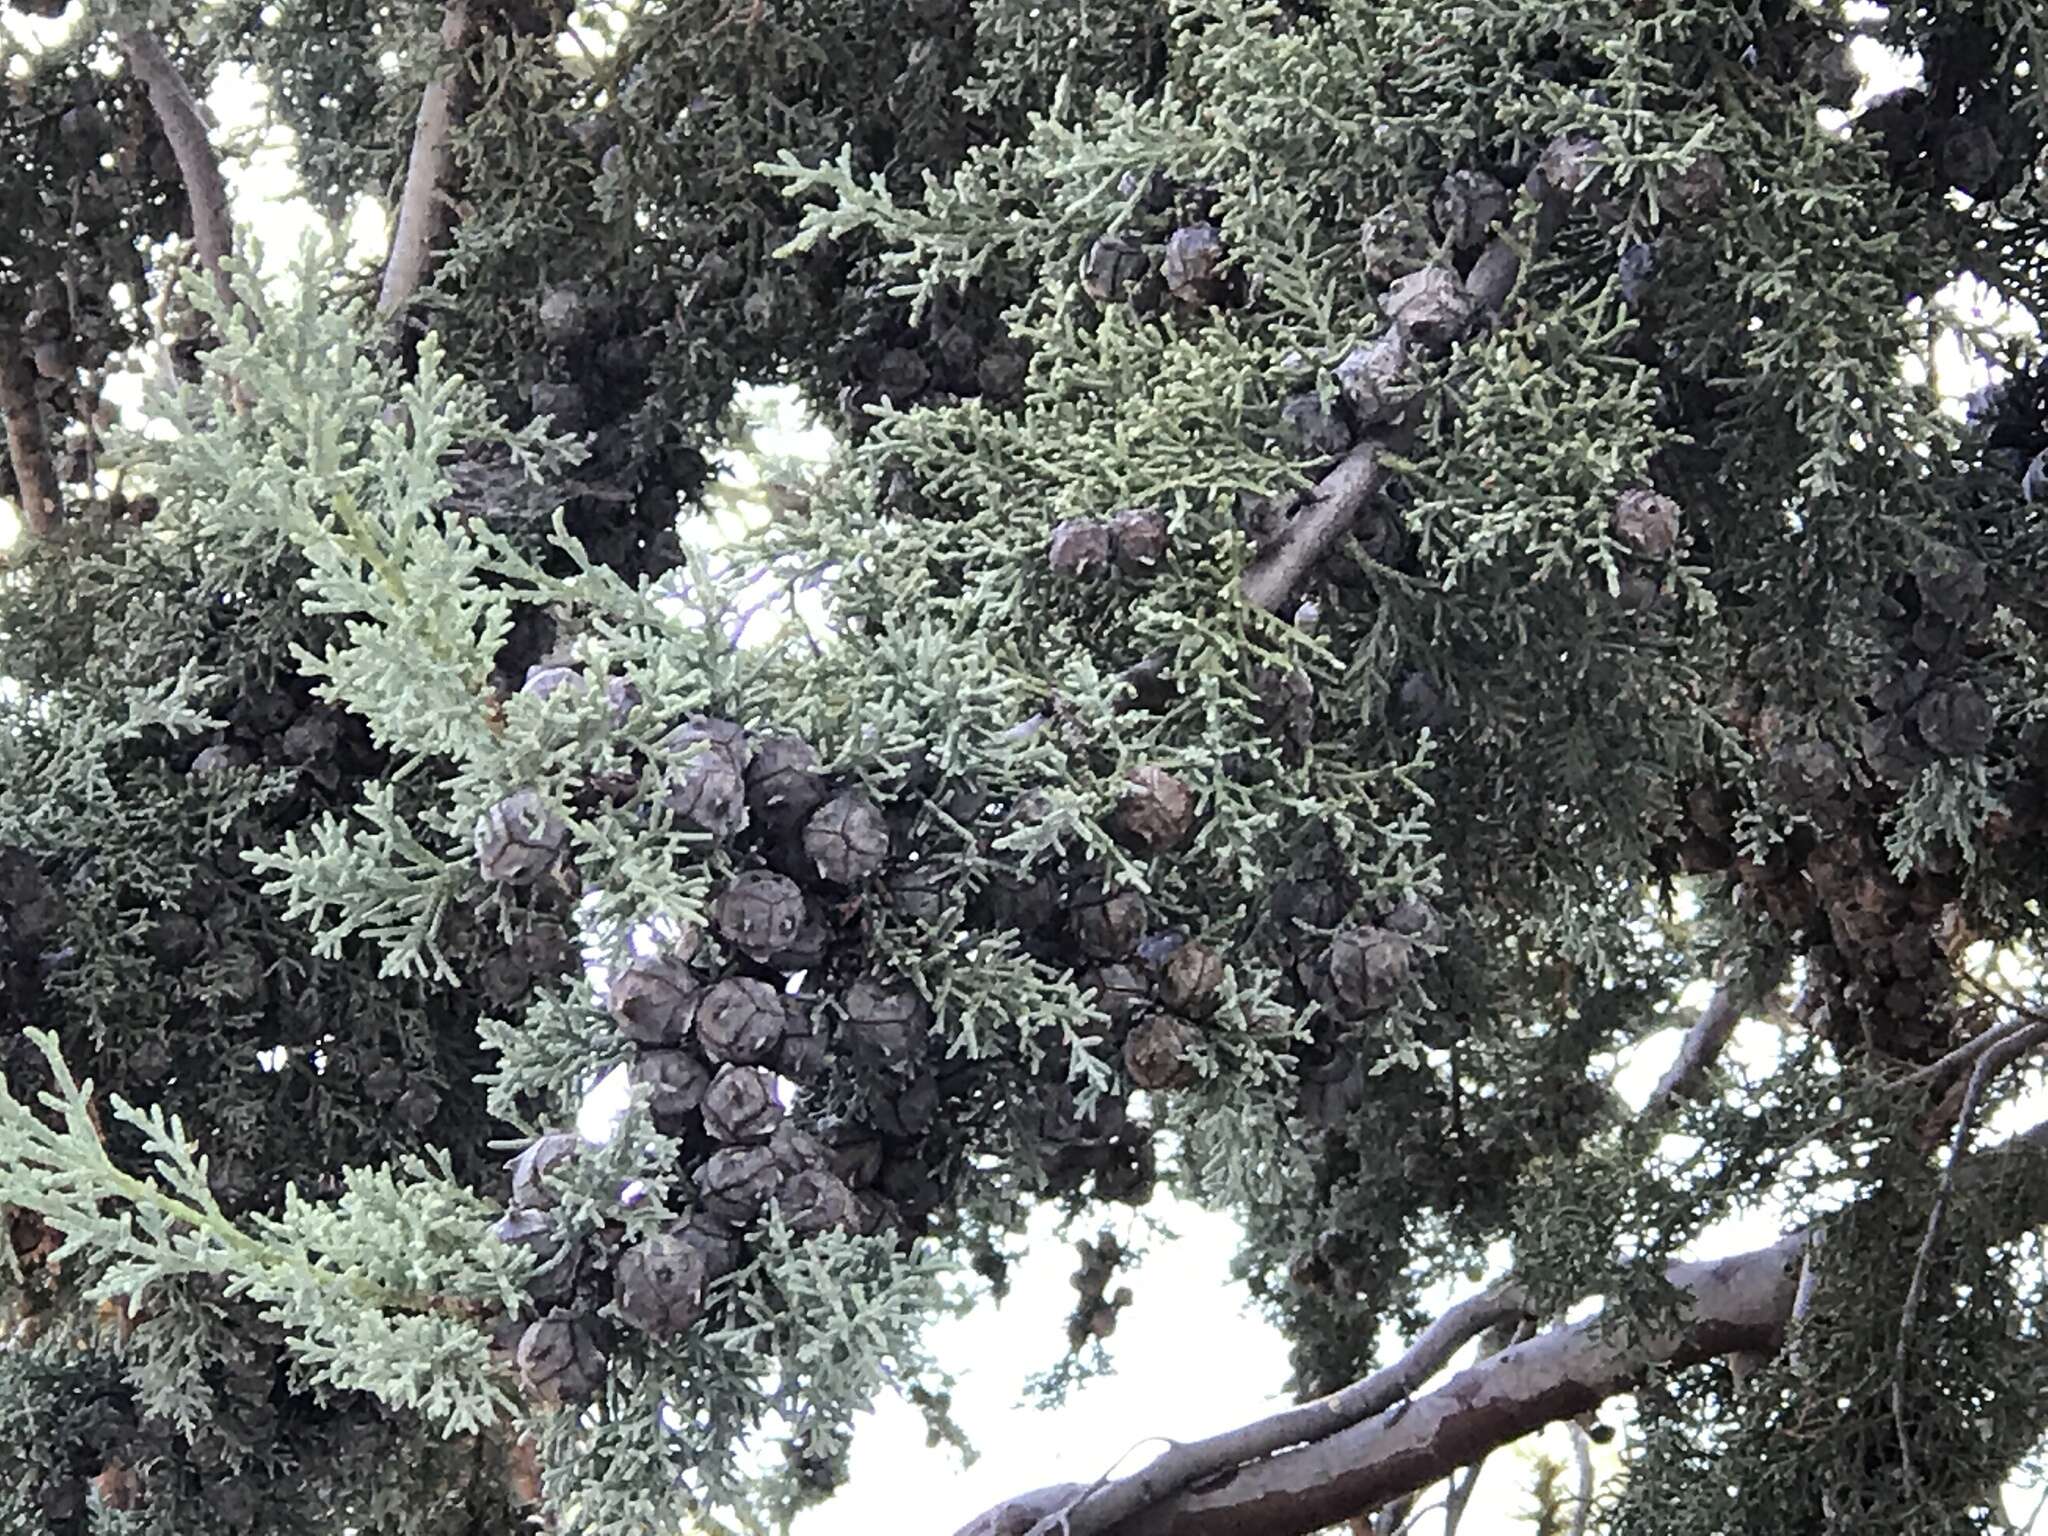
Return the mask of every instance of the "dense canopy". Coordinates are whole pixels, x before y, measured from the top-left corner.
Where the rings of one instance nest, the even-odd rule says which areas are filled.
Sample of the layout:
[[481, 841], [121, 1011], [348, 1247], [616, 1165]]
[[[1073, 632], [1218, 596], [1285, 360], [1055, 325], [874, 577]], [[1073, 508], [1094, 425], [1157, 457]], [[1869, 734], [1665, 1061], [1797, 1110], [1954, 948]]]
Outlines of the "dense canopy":
[[[0, 505], [21, 527], [0, 571], [0, 1178], [12, 1327], [0, 1350], [0, 1528], [77, 1534], [766, 1531], [833, 1494], [856, 1413], [893, 1391], [954, 1436], [928, 1322], [1001, 1291], [1033, 1213], [1056, 1206], [1086, 1242], [1060, 1390], [1113, 1359], [1124, 1254], [1101, 1220], [1166, 1188], [1240, 1221], [1245, 1292], [1287, 1335], [1302, 1406], [1098, 1486], [1019, 1490], [978, 1536], [1395, 1532], [1429, 1490], [1525, 1433], [1632, 1394], [1624, 1462], [1590, 1527], [1614, 1533], [1987, 1532], [2048, 1436], [2040, 1089], [2048, 838], [2048, 386], [2033, 325], [2048, 297], [2048, 5], [1478, 0], [445, 0], [0, 0]], [[205, 106], [217, 81], [252, 88], [288, 133], [297, 191], [336, 232], [265, 276], [266, 208], [231, 191], [249, 142]], [[751, 385], [790, 389], [834, 436], [822, 462], [776, 454]], [[1781, 1221], [1781, 1242], [1715, 1263], [1696, 1240], [1737, 1211]], [[1683, 1038], [1646, 1103], [1616, 1073]], [[576, 1129], [598, 1084], [626, 1107], [604, 1140]], [[374, 253], [339, 239], [367, 202], [389, 215]]]

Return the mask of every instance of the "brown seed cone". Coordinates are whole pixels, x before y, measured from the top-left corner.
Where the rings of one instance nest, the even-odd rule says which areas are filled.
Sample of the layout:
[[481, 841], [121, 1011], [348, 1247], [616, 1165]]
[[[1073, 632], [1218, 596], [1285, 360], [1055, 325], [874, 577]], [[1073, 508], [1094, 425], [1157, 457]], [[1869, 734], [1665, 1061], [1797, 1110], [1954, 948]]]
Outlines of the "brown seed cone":
[[1070, 911], [1070, 927], [1082, 952], [1097, 960], [1115, 960], [1131, 955], [1144, 935], [1147, 921], [1144, 899], [1133, 892], [1110, 890], [1097, 882], [1090, 882], [1077, 893]]
[[766, 1063], [774, 1058], [788, 1022], [784, 996], [766, 983], [746, 978], [726, 978], [707, 989], [699, 1002], [694, 1021], [698, 1042], [705, 1055], [717, 1063], [738, 1062], [748, 1064]]
[[788, 1176], [771, 1148], [764, 1144], [728, 1148], [712, 1155], [697, 1171], [694, 1181], [707, 1211], [735, 1225], [748, 1225], [779, 1191]]
[[1124, 1048], [1126, 1070], [1135, 1085], [1152, 1090], [1168, 1090], [1188, 1086], [1197, 1076], [1190, 1056], [1195, 1037], [1194, 1026], [1174, 1014], [1158, 1013], [1142, 1021], [1132, 1029]]
[[705, 1129], [716, 1140], [731, 1143], [767, 1141], [783, 1119], [784, 1110], [776, 1095], [772, 1073], [753, 1066], [729, 1065], [721, 1069], [704, 1092], [702, 1110]]
[[632, 1326], [657, 1337], [670, 1337], [685, 1331], [703, 1315], [707, 1290], [713, 1277], [707, 1252], [680, 1235], [662, 1234], [638, 1244], [621, 1258], [615, 1270], [616, 1309], [620, 1317]]
[[1189, 305], [1205, 307], [1221, 303], [1227, 291], [1224, 270], [1226, 253], [1219, 231], [1211, 224], [1199, 223], [1176, 229], [1168, 240], [1162, 268], [1163, 281], [1174, 298]]
[[829, 1170], [809, 1169], [789, 1177], [776, 1198], [784, 1219], [793, 1230], [805, 1235], [814, 1235], [833, 1228], [853, 1230], [857, 1222], [855, 1198], [848, 1186]]
[[1054, 527], [1048, 546], [1047, 563], [1056, 575], [1072, 579], [1086, 579], [1101, 575], [1111, 566], [1114, 550], [1114, 537], [1109, 523], [1091, 519], [1069, 519]]
[[719, 838], [729, 837], [747, 826], [744, 772], [750, 759], [744, 731], [731, 721], [698, 718], [666, 734], [658, 745], [663, 751], [688, 756], [686, 761], [669, 773], [662, 800], [678, 817]]
[[1223, 963], [1213, 950], [1202, 944], [1191, 942], [1180, 945], [1166, 961], [1160, 975], [1160, 1000], [1169, 1010], [1193, 1018], [1207, 1017], [1218, 1005], [1225, 974]]
[[1076, 980], [1082, 989], [1094, 992], [1094, 1007], [1114, 1023], [1128, 1023], [1140, 1016], [1152, 1003], [1151, 988], [1136, 970], [1125, 964], [1108, 964], [1082, 973]]
[[770, 830], [787, 831], [799, 825], [826, 799], [830, 789], [826, 777], [819, 771], [817, 754], [807, 741], [792, 735], [774, 735], [755, 741], [743, 779], [749, 813]]
[[843, 886], [857, 885], [882, 871], [890, 852], [889, 827], [880, 810], [861, 791], [847, 791], [825, 802], [804, 824], [803, 847], [813, 867], [824, 880]]
[[1167, 553], [1170, 545], [1169, 525], [1165, 513], [1153, 508], [1127, 508], [1117, 513], [1112, 521], [1114, 556], [1118, 569], [1128, 576], [1142, 576], [1150, 574], [1157, 569]]
[[502, 884], [526, 884], [536, 880], [564, 855], [569, 841], [569, 829], [533, 789], [522, 789], [491, 807], [475, 824], [474, 840], [479, 870], [485, 879]]
[[1348, 929], [1333, 937], [1329, 951], [1330, 978], [1340, 1000], [1352, 1011], [1378, 1010], [1389, 1005], [1412, 974], [1415, 953], [1413, 940], [1380, 927]]
[[921, 996], [910, 985], [865, 975], [849, 987], [842, 1001], [845, 1037], [856, 1058], [872, 1068], [907, 1076], [915, 1071], [924, 1054], [929, 1011]]
[[1183, 845], [1192, 832], [1195, 820], [1194, 796], [1185, 783], [1163, 768], [1147, 765], [1130, 771], [1116, 812], [1117, 828], [1129, 842], [1149, 852], [1163, 852]]
[[580, 1153], [582, 1145], [580, 1137], [574, 1132], [551, 1132], [542, 1135], [524, 1149], [513, 1162], [511, 1203], [515, 1209], [543, 1210], [553, 1208], [558, 1197], [551, 1186], [550, 1175]]
[[606, 1357], [595, 1326], [589, 1319], [557, 1310], [531, 1323], [520, 1338], [516, 1354], [517, 1367], [528, 1388], [545, 1402], [587, 1402], [602, 1386], [606, 1371]]
[[1632, 553], [1650, 559], [1661, 559], [1670, 555], [1676, 548], [1679, 536], [1681, 516], [1677, 503], [1653, 490], [1639, 488], [1626, 491], [1618, 498], [1610, 523], [1615, 538]]
[[628, 1072], [631, 1084], [648, 1088], [650, 1113], [658, 1130], [671, 1135], [683, 1127], [691, 1114], [700, 1108], [710, 1080], [710, 1071], [693, 1052], [677, 1049], [643, 1051]]
[[767, 962], [797, 939], [806, 915], [802, 889], [790, 878], [764, 870], [748, 870], [736, 876], [712, 903], [712, 920], [719, 934], [755, 961]]
[[607, 1003], [622, 1035], [637, 1044], [652, 1047], [679, 1045], [686, 1039], [701, 988], [686, 966], [671, 959], [636, 960], [616, 976], [609, 987]]

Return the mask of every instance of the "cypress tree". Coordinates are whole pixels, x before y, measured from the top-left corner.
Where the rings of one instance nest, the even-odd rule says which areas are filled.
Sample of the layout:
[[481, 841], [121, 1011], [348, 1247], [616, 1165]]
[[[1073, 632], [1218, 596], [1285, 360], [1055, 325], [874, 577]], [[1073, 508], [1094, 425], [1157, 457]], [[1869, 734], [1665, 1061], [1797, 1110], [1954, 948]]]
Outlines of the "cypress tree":
[[[1133, 1536], [1393, 1527], [1498, 1445], [1632, 1394], [1624, 1474], [1591, 1513], [1610, 1532], [1983, 1531], [2044, 1438], [2042, 1125], [2025, 1129], [2048, 1020], [2038, 961], [2048, 843], [2048, 393], [2035, 340], [2048, 235], [2048, 9], [2014, 0], [1895, 5], [971, 0], [195, 4], [10, 0], [0, 181], [0, 495], [20, 526], [0, 595], [0, 1206], [8, 1227], [0, 1528], [77, 1533], [765, 1530], [832, 1496], [858, 1411], [892, 1389], [957, 1438], [927, 1324], [994, 1290], [1041, 1208], [1088, 1235], [1053, 1398], [1111, 1360], [1128, 1254], [1103, 1216], [1168, 1188], [1240, 1221], [1245, 1289], [1287, 1335], [1300, 1406], [1097, 1485], [1021, 1490], [970, 1532]], [[225, 71], [253, 81], [291, 136], [299, 191], [337, 225], [367, 196], [391, 213], [375, 260], [318, 240], [268, 277], [204, 93]], [[748, 387], [780, 384], [833, 432], [822, 463], [776, 454]], [[1783, 1223], [1773, 1246], [1701, 1260], [1702, 1233], [1758, 1210]], [[576, 1127], [603, 1082], [626, 1104], [603, 1140]], [[1887, 49], [1919, 74], [1879, 93], [1858, 66]], [[1647, 1098], [1617, 1079], [1670, 1058]]]

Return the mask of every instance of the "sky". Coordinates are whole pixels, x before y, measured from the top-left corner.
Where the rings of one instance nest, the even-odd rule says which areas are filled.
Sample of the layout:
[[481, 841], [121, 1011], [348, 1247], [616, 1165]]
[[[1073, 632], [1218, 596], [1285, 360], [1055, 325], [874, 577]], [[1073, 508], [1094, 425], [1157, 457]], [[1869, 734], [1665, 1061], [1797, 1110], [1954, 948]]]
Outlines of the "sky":
[[[1232, 1222], [1161, 1193], [1145, 1211], [1178, 1235], [1115, 1280], [1136, 1292], [1110, 1343], [1118, 1371], [1076, 1387], [1056, 1412], [1025, 1403], [1024, 1381], [1053, 1365], [1064, 1349], [1075, 1254], [1043, 1218], [1033, 1226], [1030, 1256], [1014, 1268], [1009, 1298], [933, 1328], [932, 1351], [959, 1374], [953, 1411], [982, 1456], [963, 1469], [952, 1451], [927, 1448], [922, 1421], [908, 1405], [886, 1401], [864, 1420], [852, 1451], [852, 1480], [829, 1504], [799, 1519], [795, 1536], [838, 1536], [913, 1528], [921, 1536], [943, 1536], [1007, 1495], [1057, 1481], [1089, 1482], [1120, 1464], [1129, 1470], [1159, 1448], [1145, 1436], [1196, 1437], [1232, 1427], [1285, 1405], [1286, 1345], [1228, 1276], [1238, 1233]], [[321, 227], [311, 207], [295, 196], [288, 134], [265, 120], [263, 92], [251, 78], [225, 71], [208, 92], [208, 104], [228, 138], [243, 150], [225, 166], [237, 217], [264, 229], [263, 266], [273, 277], [285, 271], [304, 233]], [[1523, 1529], [1533, 1455], [1542, 1453], [1571, 1467], [1574, 1454], [1566, 1431], [1556, 1427], [1493, 1458], [1463, 1525], [1475, 1534]], [[763, 445], [775, 453], [821, 456], [830, 438], [785, 396], [762, 394]], [[1674, 1056], [1682, 1030], [1674, 1028], [1651, 1038], [1616, 1068], [1616, 1091], [1638, 1105]], [[1703, 1236], [1687, 1256], [1705, 1257], [1757, 1247], [1779, 1235], [1779, 1217], [1765, 1210], [1722, 1224]], [[1727, 1059], [1746, 1071], [1766, 1071], [1780, 1045], [1775, 1028], [1747, 1023], [1738, 1032]], [[1935, 365], [1943, 391], [1959, 397], [1983, 382], [1982, 370], [1951, 339], [1936, 350]], [[1856, 50], [1873, 94], [1912, 79], [1915, 66], [1863, 40]], [[353, 252], [374, 257], [386, 240], [385, 210], [364, 197], [343, 234]], [[24, 44], [52, 40], [65, 27], [0, 11], [0, 27]], [[1960, 285], [1937, 301], [1981, 319], [1996, 312], [1995, 295]], [[601, 1094], [586, 1114], [586, 1129], [600, 1135], [613, 1104]], [[136, 377], [108, 390], [124, 406], [139, 398]], [[0, 499], [0, 549], [12, 535], [13, 509]], [[1616, 1446], [1596, 1449], [1596, 1463], [1607, 1473], [1618, 1463]], [[1121, 1233], [1133, 1231], [1130, 1212], [1111, 1212], [1108, 1222]], [[753, 473], [742, 461], [731, 472], [742, 487]], [[1089, 1221], [1071, 1235], [1092, 1236], [1098, 1224]]]

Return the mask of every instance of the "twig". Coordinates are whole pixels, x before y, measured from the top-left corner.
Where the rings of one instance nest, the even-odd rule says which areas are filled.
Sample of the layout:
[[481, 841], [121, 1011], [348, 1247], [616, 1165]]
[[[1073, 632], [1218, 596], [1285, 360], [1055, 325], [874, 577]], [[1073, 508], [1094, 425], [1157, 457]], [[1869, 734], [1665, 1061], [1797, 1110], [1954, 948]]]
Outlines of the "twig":
[[227, 188], [200, 104], [159, 39], [147, 30], [123, 29], [117, 33], [119, 45], [136, 77], [144, 84], [153, 110], [171, 147], [192, 211], [194, 244], [223, 302], [232, 305], [236, 298], [223, 264], [231, 249], [232, 229]]
[[1975, 992], [1989, 1002], [2037, 1021], [2048, 1022], [2048, 1013], [2019, 999], [1996, 991], [1980, 978], [1965, 971], [1959, 971], [1957, 976], [1961, 984]]
[[1482, 1457], [1471, 1464], [1462, 1485], [1454, 1478], [1445, 1498], [1444, 1536], [1455, 1536], [1466, 1512], [1478, 1479], [1484, 1467], [1486, 1458]]
[[1640, 1118], [1649, 1119], [1663, 1113], [1677, 1098], [1696, 1098], [1706, 1076], [1724, 1048], [1748, 1003], [1749, 982], [1745, 971], [1722, 977], [1683, 1041], [1677, 1057], [1649, 1095]]
[[1072, 1536], [1071, 1517], [1073, 1512], [1090, 1494], [1107, 1485], [1117, 1466], [1121, 1465], [1133, 1451], [1155, 1439], [1164, 1439], [1169, 1449], [1179, 1443], [1159, 1436], [1151, 1436], [1136, 1442], [1129, 1447], [1090, 1484], [1080, 1487], [1071, 1499], [1057, 1509], [1050, 1511], [1030, 1527], [1024, 1536]]
[[45, 538], [53, 532], [62, 513], [61, 491], [36, 390], [37, 374], [22, 337], [12, 332], [0, 336], [0, 411], [4, 411], [8, 451], [18, 488], [18, 502], [24, 527], [35, 538]]
[[1953, 1068], [1978, 1059], [1986, 1051], [2000, 1042], [2024, 1031], [2033, 1021], [2022, 1017], [1999, 1021], [1927, 1066], [1917, 1069], [1904, 1080], [1907, 1085], [1916, 1084], [1945, 1076]]
[[[1249, 564], [1240, 579], [1245, 601], [1277, 615], [1289, 614], [1315, 565], [1350, 531], [1367, 502], [1385, 485], [1390, 470], [1381, 457], [1399, 426], [1384, 428], [1358, 444], [1316, 487], [1279, 540]], [[1523, 255], [1507, 234], [1495, 235], [1462, 285], [1474, 304], [1465, 330], [1499, 314], [1519, 277]], [[1522, 196], [1534, 205], [1535, 216], [1528, 254], [1536, 255], [1549, 243], [1581, 188], [1557, 187], [1539, 171], [1523, 188]]]
[[1578, 1474], [1578, 1493], [1574, 1516], [1567, 1536], [1584, 1536], [1590, 1516], [1594, 1484], [1594, 1471], [1591, 1456], [1591, 1439], [1585, 1429], [1575, 1422], [1568, 1423]]
[[2019, 1016], [1997, 1022], [1932, 1063], [1913, 1072], [1904, 1082], [1912, 1084], [1941, 1077], [1955, 1067], [1977, 1059], [1986, 1051], [2019, 1034], [2027, 1032], [2029, 1025], [2048, 1024], [2048, 1014], [2021, 1001], [1995, 991], [1976, 976], [1960, 969], [1956, 974], [1959, 985], [1973, 991], [1991, 1005]]
[[1307, 504], [1296, 515], [1283, 536], [1244, 569], [1240, 585], [1246, 602], [1276, 614], [1288, 611], [1313, 568], [1353, 526], [1360, 512], [1385, 482], [1386, 472], [1380, 460], [1381, 445], [1370, 441], [1355, 448], [1314, 489]]
[[[1979, 1058], [1979, 1063], [1994, 1062], [1994, 1072], [2014, 1061], [2048, 1038], [2048, 1021], [2027, 1023], [2015, 1033], [2001, 1034], [1997, 1039], [1987, 1042]], [[1939, 1142], [1960, 1111], [1961, 1104], [1967, 1093], [1967, 1080], [1959, 1080], [1930, 1113], [1920, 1121], [1917, 1128], [1922, 1149], [1930, 1149]]]
[[1368, 1536], [1393, 1536], [1404, 1527], [1410, 1511], [1415, 1503], [1415, 1495], [1407, 1494], [1393, 1501], [1368, 1517]]
[[1825, 1244], [1825, 1229], [1816, 1229], [1811, 1240], [1801, 1255], [1799, 1274], [1787, 1327], [1787, 1358], [1796, 1371], [1803, 1365], [1803, 1331], [1812, 1313], [1818, 1290], [1818, 1261]]
[[1022, 1536], [1041, 1518], [1051, 1512], [1068, 1506], [1076, 1493], [1082, 1491], [1083, 1485], [1067, 1483], [1044, 1487], [1011, 1498], [983, 1513], [958, 1530], [954, 1536]]
[[2048, 1032], [2048, 1025], [2036, 1025], [2034, 1030], [1982, 1054], [1971, 1073], [1950, 1141], [1949, 1150], [1918, 1250], [1902, 1311], [1891, 1393], [1893, 1414], [1900, 1447], [1902, 1477], [1908, 1489], [1917, 1492], [1920, 1484], [1912, 1462], [1904, 1387], [1910, 1344], [1940, 1228], [1953, 1193], [1958, 1168], [1983, 1089], [1996, 1073], [2022, 1053], [2037, 1032]]
[[[393, 236], [380, 290], [379, 310], [394, 319], [421, 287], [453, 219], [450, 189], [454, 173], [453, 132], [473, 104], [474, 80], [461, 57], [450, 57], [425, 89], [419, 105], [406, 174], [394, 222]], [[469, 0], [447, 0], [440, 31], [440, 44], [448, 55], [458, 55], [476, 39], [478, 28]]]

